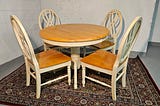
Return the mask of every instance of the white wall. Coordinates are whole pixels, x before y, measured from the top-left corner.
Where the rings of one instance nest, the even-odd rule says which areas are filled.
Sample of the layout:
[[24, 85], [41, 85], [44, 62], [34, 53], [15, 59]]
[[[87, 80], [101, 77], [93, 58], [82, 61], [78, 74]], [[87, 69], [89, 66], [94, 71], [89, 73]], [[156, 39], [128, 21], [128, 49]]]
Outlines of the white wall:
[[142, 28], [141, 28], [139, 36], [135, 45], [132, 50], [135, 51], [142, 52], [146, 52], [149, 36], [152, 20], [153, 13], [155, 4], [155, 0], [126, 0], [128, 1], [124, 0], [41, 0], [41, 5], [42, 9], [47, 8], [51, 8], [55, 10], [60, 17], [62, 21], [62, 23], [86, 23], [101, 24], [104, 18], [106, 13], [110, 11], [112, 9], [118, 9], [121, 11], [124, 18], [125, 28], [124, 26], [124, 31], [125, 33], [126, 29], [134, 18], [139, 15], [143, 17], [143, 21]]
[[154, 22], [155, 21], [154, 23], [154, 28], [153, 26], [154, 30], [153, 28], [153, 33], [151, 33], [151, 37], [150, 41], [153, 42], [155, 42], [160, 43], [160, 7], [159, 0], [157, 0], [157, 7], [155, 11], [155, 13], [156, 11], [155, 16], [154, 20], [155, 18]]
[[9, 61], [22, 55], [22, 54], [16, 39], [10, 23], [10, 15], [14, 14], [17, 15], [22, 22], [24, 26], [29, 34], [30, 37], [33, 42], [32, 43], [34, 47], [35, 48], [40, 46], [41, 45], [41, 41], [39, 37], [38, 17], [40, 10], [40, 1], [38, 0], [0, 0], [0, 64], [2, 64]]
[[[32, 43], [35, 49], [36, 48], [42, 45], [42, 44], [41, 40], [39, 36], [38, 17], [39, 14], [41, 9], [46, 8], [50, 8], [54, 9], [61, 18], [62, 22], [65, 23], [86, 23], [101, 24], [104, 18], [106, 13], [115, 8], [120, 10], [121, 11], [124, 18], [125, 23], [124, 27], [124, 31], [126, 31], [126, 29], [129, 25], [132, 20], [138, 15], [141, 15], [143, 18], [143, 23], [142, 28], [140, 32], [140, 35], [132, 51], [146, 52], [147, 45], [149, 34], [151, 21], [153, 14], [154, 4], [155, 0], [142, 0], [108, 0], [40, 0], [0, 0], [0, 65], [13, 59], [22, 55], [21, 51], [18, 44], [12, 29], [10, 22], [10, 15], [13, 14], [17, 15], [20, 19], [28, 32], [32, 42]], [[157, 38], [153, 37], [154, 40], [159, 39], [159, 36], [155, 37]], [[158, 20], [160, 15], [159, 14], [157, 19]], [[157, 22], [157, 26], [159, 25]], [[157, 31], [154, 32], [158, 32], [158, 29]]]

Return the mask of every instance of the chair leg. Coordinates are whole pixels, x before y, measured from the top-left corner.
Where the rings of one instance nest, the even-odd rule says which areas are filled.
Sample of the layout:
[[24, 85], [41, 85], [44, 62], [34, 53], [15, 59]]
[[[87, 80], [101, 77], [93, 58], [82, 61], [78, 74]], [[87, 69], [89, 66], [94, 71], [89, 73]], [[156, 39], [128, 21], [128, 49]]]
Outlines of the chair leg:
[[124, 74], [122, 76], [122, 87], [126, 87], [126, 71], [127, 67], [126, 65], [123, 69]]
[[37, 99], [40, 98], [41, 90], [41, 78], [40, 73], [38, 74], [36, 74], [36, 97]]
[[46, 44], [44, 42], [43, 46], [44, 44], [44, 51], [47, 51], [48, 49]]
[[114, 46], [111, 51], [112, 51], [113, 54], [115, 54], [115, 50], [116, 52], [115, 47], [116, 46]]
[[87, 56], [86, 55], [86, 47], [84, 45], [83, 50], [83, 57]]
[[68, 79], [68, 84], [71, 85], [71, 65], [68, 65], [67, 67]]
[[85, 77], [86, 73], [85, 66], [82, 65], [82, 86], [85, 87]]
[[74, 89], [77, 89], [77, 63], [78, 62], [74, 61]]
[[29, 86], [30, 84], [30, 65], [28, 63], [27, 59], [25, 59], [26, 72], [26, 86]]
[[116, 74], [112, 75], [111, 87], [112, 93], [112, 99], [115, 100], [116, 100]]

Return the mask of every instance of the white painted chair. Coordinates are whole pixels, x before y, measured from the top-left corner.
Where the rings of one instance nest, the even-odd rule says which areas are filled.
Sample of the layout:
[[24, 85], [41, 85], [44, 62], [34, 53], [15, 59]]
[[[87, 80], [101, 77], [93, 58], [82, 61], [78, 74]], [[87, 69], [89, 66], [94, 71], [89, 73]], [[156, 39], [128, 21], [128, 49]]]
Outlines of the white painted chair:
[[[70, 70], [71, 62], [71, 58], [65, 55], [58, 51], [51, 49], [50, 50], [41, 52], [37, 54], [34, 53], [34, 50], [31, 43], [27, 33], [24, 28], [19, 19], [14, 15], [13, 15], [10, 17], [11, 19], [12, 26], [19, 44], [22, 50], [23, 55], [24, 57], [26, 68], [26, 86], [29, 86], [30, 84], [30, 76], [32, 76], [36, 81], [36, 98], [39, 98], [40, 96], [41, 90], [41, 86], [51, 83], [58, 80], [62, 79], [66, 77], [68, 77], [68, 82], [70, 86], [71, 82], [71, 68]], [[44, 73], [51, 71], [55, 71], [55, 70], [63, 67], [67, 67], [67, 74], [63, 75], [63, 76], [55, 78], [55, 79], [47, 81], [43, 83], [41, 81], [41, 74]]]
[[100, 43], [94, 45], [92, 46], [98, 49], [109, 50], [110, 50], [115, 54], [117, 43], [117, 39], [119, 36], [122, 30], [123, 19], [120, 11], [118, 10], [111, 10], [106, 16], [104, 21], [103, 24], [103, 25], [109, 29], [110, 30], [110, 34], [111, 34], [108, 38], [108, 39]]
[[[130, 52], [137, 38], [138, 33], [141, 26], [142, 21], [142, 17], [139, 16], [135, 18], [131, 24], [123, 37], [118, 50], [118, 54], [116, 55], [112, 53], [108, 52], [104, 50], [98, 50], [95, 52], [87, 56], [82, 59], [81, 58], [82, 72], [82, 82], [83, 88], [85, 85], [85, 79], [88, 79], [95, 82], [111, 88], [112, 96], [113, 100], [116, 100], [116, 83], [122, 76], [122, 86], [125, 87], [126, 85], [126, 73], [127, 65], [129, 57]], [[86, 75], [86, 67], [101, 73], [111, 75], [111, 85], [90, 77]]]
[[[60, 18], [59, 17], [53, 9], [45, 9], [40, 12], [38, 21], [40, 30], [45, 28], [46, 27], [52, 26], [56, 25], [61, 24]], [[49, 48], [53, 48], [55, 46], [45, 43], [44, 44], [44, 49], [45, 51], [49, 49]]]

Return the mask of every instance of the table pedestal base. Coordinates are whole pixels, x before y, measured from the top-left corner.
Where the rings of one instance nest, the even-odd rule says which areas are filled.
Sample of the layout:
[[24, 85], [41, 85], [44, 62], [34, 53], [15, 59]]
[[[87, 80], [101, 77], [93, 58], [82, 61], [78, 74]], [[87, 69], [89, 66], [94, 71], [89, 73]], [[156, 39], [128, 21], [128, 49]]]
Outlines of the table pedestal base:
[[73, 47], [75, 48], [71, 48], [71, 57], [74, 64], [73, 66], [74, 70], [74, 89], [77, 89], [77, 69], [81, 68], [80, 67], [80, 47]]

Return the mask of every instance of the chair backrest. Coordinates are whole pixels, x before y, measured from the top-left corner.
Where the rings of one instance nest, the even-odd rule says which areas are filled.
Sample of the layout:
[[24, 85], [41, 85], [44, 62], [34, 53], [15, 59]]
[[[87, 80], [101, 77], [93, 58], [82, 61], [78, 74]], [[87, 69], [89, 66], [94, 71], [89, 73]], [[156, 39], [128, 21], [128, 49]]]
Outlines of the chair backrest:
[[24, 28], [22, 24], [18, 18], [17, 16], [13, 15], [10, 16], [12, 26], [14, 31], [19, 44], [25, 59], [27, 59], [29, 63], [33, 65], [35, 69], [36, 68], [40, 68], [39, 67], [34, 51], [34, 50], [32, 46], [32, 45], [27, 33]]
[[53, 9], [45, 9], [41, 11], [39, 16], [39, 20], [38, 18], [39, 22], [38, 21], [39, 25], [40, 29], [42, 29], [49, 26], [53, 26], [59, 24], [61, 24], [60, 18], [59, 17]]
[[135, 18], [130, 25], [122, 39], [122, 40], [118, 49], [118, 52], [116, 61], [115, 65], [119, 66], [118, 65], [123, 63], [124, 62], [129, 58], [129, 56], [131, 49], [133, 46], [137, 38], [139, 30], [141, 26], [142, 22], [142, 17], [139, 16]]
[[108, 28], [110, 31], [112, 39], [113, 37], [114, 43], [115, 43], [117, 39], [120, 34], [121, 30], [122, 32], [122, 27], [123, 19], [120, 11], [118, 10], [114, 10], [116, 9], [112, 10], [106, 15], [103, 25], [104, 23], [104, 26]]

